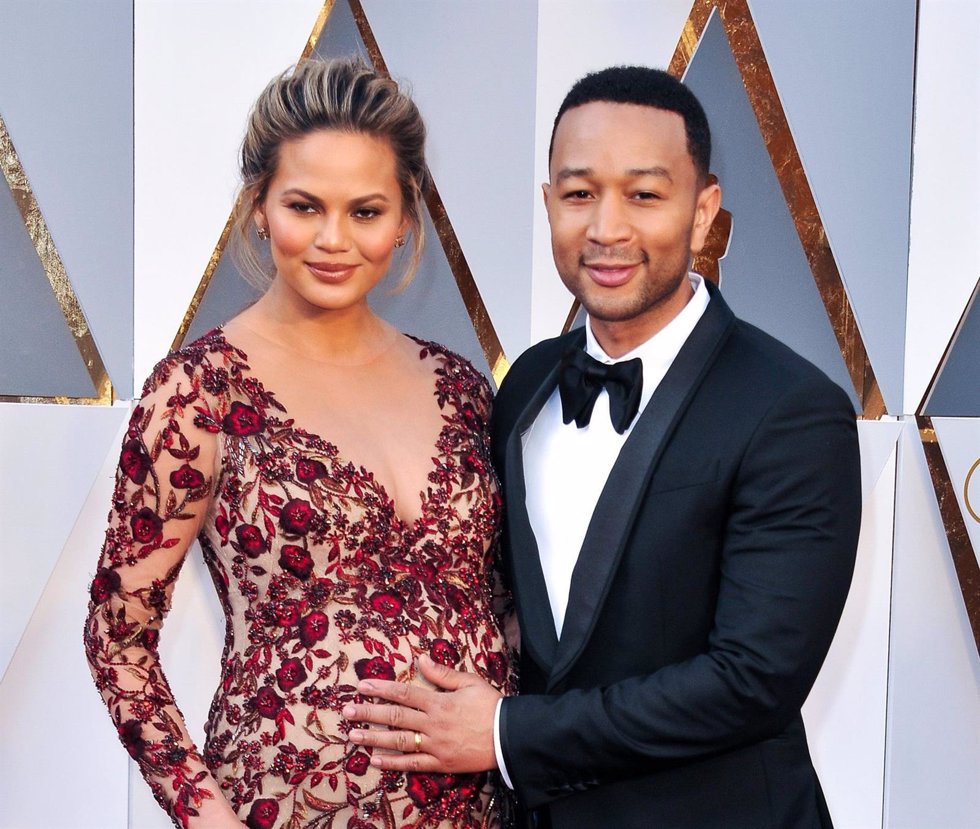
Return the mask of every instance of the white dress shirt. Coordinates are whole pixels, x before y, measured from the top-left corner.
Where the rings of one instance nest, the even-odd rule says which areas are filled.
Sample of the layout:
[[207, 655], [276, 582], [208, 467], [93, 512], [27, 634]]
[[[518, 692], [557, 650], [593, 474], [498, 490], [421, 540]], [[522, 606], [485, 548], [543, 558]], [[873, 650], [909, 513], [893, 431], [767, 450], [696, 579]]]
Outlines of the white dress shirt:
[[[620, 358], [610, 358], [599, 345], [587, 319], [586, 326], [586, 352], [607, 365], [639, 357], [642, 362], [642, 390], [638, 413], [622, 435], [617, 433], [611, 424], [608, 393], [603, 389], [597, 400], [588, 426], [579, 429], [574, 422], [563, 424], [560, 396], [557, 387], [522, 437], [527, 512], [536, 541], [557, 635], [560, 639], [569, 596], [572, 574], [597, 502], [611, 470], [634, 425], [707, 307], [709, 294], [700, 275], [691, 272], [689, 276], [694, 294], [687, 304], [667, 325], [648, 340]], [[496, 758], [505, 783], [512, 788], [499, 747], [499, 702], [493, 728]]]

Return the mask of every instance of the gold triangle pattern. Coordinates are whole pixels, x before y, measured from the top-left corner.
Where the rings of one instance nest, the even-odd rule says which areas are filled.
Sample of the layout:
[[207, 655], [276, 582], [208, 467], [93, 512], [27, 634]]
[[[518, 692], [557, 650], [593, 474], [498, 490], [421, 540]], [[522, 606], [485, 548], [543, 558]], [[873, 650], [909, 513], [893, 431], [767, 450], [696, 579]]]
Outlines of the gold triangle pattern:
[[760, 40], [746, 0], [695, 0], [668, 68], [675, 77], [682, 77], [690, 62], [712, 14], [717, 13], [724, 29], [773, 167], [861, 406], [863, 419], [879, 419], [885, 412], [884, 402], [826, 233], [787, 120]]
[[[957, 499], [954, 486], [936, 434], [932, 417], [917, 415], [916, 420], [927, 463], [940, 511], [951, 556], [977, 649], [980, 654], [980, 567], [969, 534], [964, 516]], [[969, 472], [964, 483], [964, 500], [973, 518], [980, 521], [970, 505], [967, 487], [980, 462], [979, 458]]]
[[[495, 381], [499, 385], [509, 368], [509, 364], [458, 240], [438, 191], [433, 183], [426, 200], [427, 207], [476, 335]], [[229, 217], [171, 347], [180, 348], [226, 247], [232, 230], [232, 219]], [[359, 0], [347, 0], [359, 33], [374, 67], [380, 73], [388, 75], [387, 67], [365, 13]], [[337, 0], [325, 0], [299, 60], [306, 60], [314, 51]]]
[[[978, 651], [980, 654], [980, 568], [963, 513], [960, 508], [953, 483], [936, 435], [932, 417], [923, 414], [944, 366], [973, 303], [980, 295], [980, 281], [965, 308], [933, 376], [919, 404], [916, 417], [920, 437], [943, 522], [952, 559]], [[964, 482], [964, 501], [971, 518], [980, 523], [980, 515], [974, 509], [970, 501], [969, 490], [971, 479], [980, 467], [980, 458], [971, 467]]]
[[0, 395], [0, 402], [111, 405], [113, 401], [114, 393], [107, 371], [61, 259], [4, 122], [0, 116], [0, 167], [68, 327], [94, 387], [95, 393], [90, 397], [52, 396], [48, 397]]
[[[956, 492], [935, 431], [932, 417], [925, 415], [924, 411], [973, 304], [980, 298], [980, 280], [969, 299], [917, 408], [916, 419], [933, 486], [939, 507], [953, 563], [978, 652], [980, 654], [980, 567], [963, 514], [956, 496]], [[964, 482], [964, 502], [971, 517], [980, 523], [980, 517], [971, 506], [968, 488], [972, 477], [980, 466], [980, 458], [971, 467]]]

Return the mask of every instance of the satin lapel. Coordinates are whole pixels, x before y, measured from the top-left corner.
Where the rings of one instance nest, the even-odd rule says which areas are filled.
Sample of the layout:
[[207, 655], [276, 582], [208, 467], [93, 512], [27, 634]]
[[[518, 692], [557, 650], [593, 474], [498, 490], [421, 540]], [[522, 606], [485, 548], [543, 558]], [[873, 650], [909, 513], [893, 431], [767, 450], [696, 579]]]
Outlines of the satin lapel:
[[593, 630], [599, 611], [605, 600], [617, 565], [622, 555], [651, 476], [673, 428], [729, 331], [735, 317], [715, 291], [706, 310], [644, 410], [620, 452], [598, 501], [587, 531], [572, 577], [568, 604], [556, 657], [549, 681], [549, 691], [563, 678], [580, 654]]
[[[536, 541], [530, 523], [526, 507], [526, 492], [521, 434], [531, 425], [557, 385], [558, 365], [557, 359], [552, 366], [547, 367], [540, 383], [528, 399], [506, 439], [506, 458], [504, 484], [507, 517], [506, 529], [513, 576], [512, 584], [521, 632], [522, 646], [546, 673], [554, 663], [558, 641]], [[584, 330], [579, 334], [572, 333], [570, 341], [579, 346], [584, 342]]]

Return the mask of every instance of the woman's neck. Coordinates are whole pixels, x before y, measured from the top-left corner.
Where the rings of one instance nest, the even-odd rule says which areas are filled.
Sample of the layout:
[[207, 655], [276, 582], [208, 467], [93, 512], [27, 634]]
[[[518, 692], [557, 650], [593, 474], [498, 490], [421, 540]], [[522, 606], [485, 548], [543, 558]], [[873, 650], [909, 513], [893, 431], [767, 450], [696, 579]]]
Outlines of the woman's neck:
[[371, 310], [366, 301], [342, 309], [323, 309], [304, 303], [300, 307], [286, 292], [279, 290], [275, 281], [265, 295], [234, 320], [256, 335], [301, 357], [333, 365], [361, 365], [372, 361], [388, 349], [397, 339], [398, 332]]

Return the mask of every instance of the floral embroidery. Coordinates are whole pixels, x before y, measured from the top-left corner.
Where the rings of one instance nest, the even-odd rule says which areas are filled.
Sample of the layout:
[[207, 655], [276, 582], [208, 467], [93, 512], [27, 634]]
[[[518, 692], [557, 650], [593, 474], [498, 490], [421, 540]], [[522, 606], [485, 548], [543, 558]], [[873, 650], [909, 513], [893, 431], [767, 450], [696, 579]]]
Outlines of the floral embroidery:
[[[341, 708], [357, 697], [356, 681], [367, 677], [416, 681], [415, 656], [425, 652], [441, 663], [477, 673], [501, 689], [514, 691], [509, 658], [494, 609], [492, 578], [502, 502], [490, 465], [488, 441], [489, 387], [467, 362], [435, 345], [419, 341], [419, 359], [436, 358], [434, 392], [445, 422], [436, 444], [420, 519], [410, 524], [398, 518], [391, 499], [370, 472], [345, 460], [327, 439], [301, 429], [249, 369], [246, 355], [229, 344], [219, 329], [160, 363], [147, 383], [124, 438], [109, 529], [93, 584], [84, 640], [97, 687], [104, 696], [123, 743], [177, 826], [185, 826], [207, 798], [224, 795], [248, 827], [478, 827], [487, 807], [489, 789], [484, 775], [406, 775], [379, 771], [370, 765], [370, 751], [348, 743]], [[157, 659], [157, 638], [186, 549], [197, 534], [228, 620], [221, 684], [210, 713], [204, 750], [199, 753], [188, 736]]]

